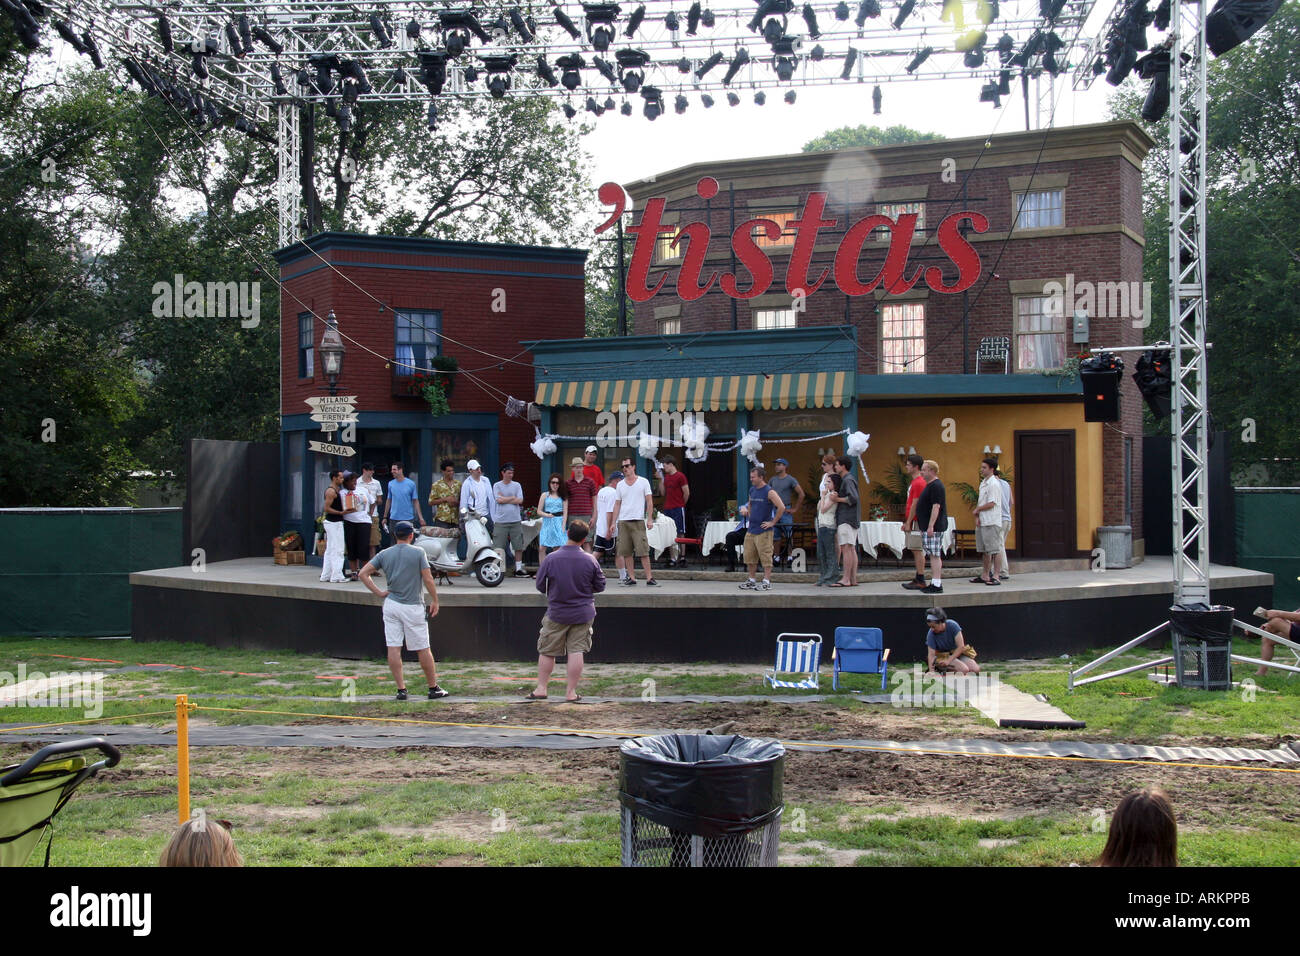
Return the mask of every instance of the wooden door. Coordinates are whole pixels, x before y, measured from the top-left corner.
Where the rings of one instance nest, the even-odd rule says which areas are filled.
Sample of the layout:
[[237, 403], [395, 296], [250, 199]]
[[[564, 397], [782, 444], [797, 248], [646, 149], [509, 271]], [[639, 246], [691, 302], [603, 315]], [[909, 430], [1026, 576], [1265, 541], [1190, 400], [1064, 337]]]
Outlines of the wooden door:
[[1041, 559], [1074, 557], [1077, 551], [1077, 533], [1075, 487], [1075, 434], [1073, 430], [1049, 431], [1015, 431], [1016, 451], [1015, 469], [1016, 535], [1019, 557]]

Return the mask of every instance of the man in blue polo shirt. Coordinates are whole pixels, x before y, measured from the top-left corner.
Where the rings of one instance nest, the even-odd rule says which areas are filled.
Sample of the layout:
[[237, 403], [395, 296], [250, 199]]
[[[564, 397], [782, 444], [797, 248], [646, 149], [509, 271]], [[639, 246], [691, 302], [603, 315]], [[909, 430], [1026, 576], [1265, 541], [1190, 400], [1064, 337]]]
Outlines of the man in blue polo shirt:
[[388, 486], [388, 492], [385, 502], [385, 525], [390, 518], [394, 521], [413, 521], [417, 528], [424, 525], [415, 482], [404, 477], [404, 470], [401, 462], [394, 462], [391, 467], [392, 478]]

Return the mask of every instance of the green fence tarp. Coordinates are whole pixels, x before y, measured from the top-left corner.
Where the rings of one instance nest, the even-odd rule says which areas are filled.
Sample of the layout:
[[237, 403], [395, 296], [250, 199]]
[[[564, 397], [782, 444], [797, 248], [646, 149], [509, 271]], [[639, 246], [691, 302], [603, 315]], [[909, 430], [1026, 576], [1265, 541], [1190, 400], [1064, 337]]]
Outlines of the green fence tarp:
[[[1247, 492], [1239, 490], [1234, 493], [1235, 504], [1237, 564], [1242, 567], [1274, 574], [1273, 607], [1286, 610], [1300, 608], [1300, 537], [1295, 532], [1300, 526], [1300, 489], [1278, 491]], [[1239, 609], [1237, 615], [1239, 619], [1258, 624], [1251, 615], [1252, 608]]]
[[95, 636], [130, 634], [131, 611], [129, 577], [130, 572], [176, 566], [182, 562], [182, 509], [112, 509], [0, 509], [0, 540], [8, 545], [0, 550], [0, 634], [52, 636], [78, 635]]

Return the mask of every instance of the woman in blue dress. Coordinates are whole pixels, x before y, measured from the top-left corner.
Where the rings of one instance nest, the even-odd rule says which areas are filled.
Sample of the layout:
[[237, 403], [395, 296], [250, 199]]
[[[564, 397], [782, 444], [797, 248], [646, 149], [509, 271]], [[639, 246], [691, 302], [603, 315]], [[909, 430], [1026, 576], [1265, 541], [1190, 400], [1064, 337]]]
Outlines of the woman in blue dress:
[[548, 481], [548, 490], [541, 495], [537, 506], [538, 514], [543, 516], [542, 526], [538, 542], [539, 550], [539, 562], [546, 557], [548, 549], [562, 547], [566, 542], [567, 513], [568, 509], [567, 488], [560, 475], [554, 473]]

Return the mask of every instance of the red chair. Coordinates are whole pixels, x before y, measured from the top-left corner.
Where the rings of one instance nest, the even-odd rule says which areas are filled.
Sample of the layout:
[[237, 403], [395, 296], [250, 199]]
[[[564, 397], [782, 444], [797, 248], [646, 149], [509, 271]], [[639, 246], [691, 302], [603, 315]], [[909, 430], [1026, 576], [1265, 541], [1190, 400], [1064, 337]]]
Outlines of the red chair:
[[674, 539], [676, 544], [681, 547], [682, 555], [682, 562], [685, 563], [687, 554], [687, 547], [693, 545], [699, 554], [703, 564], [707, 565], [707, 559], [702, 550], [704, 531], [708, 521], [708, 515], [697, 516], [697, 537], [678, 537]]

